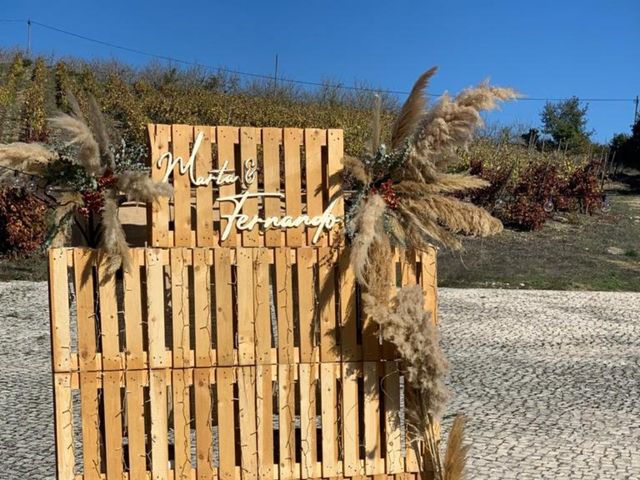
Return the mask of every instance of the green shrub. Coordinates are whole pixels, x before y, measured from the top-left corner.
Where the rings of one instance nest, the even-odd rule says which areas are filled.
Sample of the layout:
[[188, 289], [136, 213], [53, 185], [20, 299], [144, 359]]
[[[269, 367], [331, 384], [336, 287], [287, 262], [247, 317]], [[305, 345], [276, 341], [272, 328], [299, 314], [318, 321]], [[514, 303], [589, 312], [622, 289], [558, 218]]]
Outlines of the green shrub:
[[16, 54], [13, 59], [9, 67], [3, 82], [0, 86], [0, 106], [8, 106], [14, 101], [17, 88], [19, 81], [23, 74], [25, 69], [24, 60], [21, 54]]
[[45, 142], [48, 136], [46, 121], [47, 114], [45, 108], [45, 86], [48, 71], [43, 59], [39, 57], [34, 64], [31, 82], [25, 94], [25, 97], [22, 116], [23, 120], [23, 128], [21, 140], [27, 142]]

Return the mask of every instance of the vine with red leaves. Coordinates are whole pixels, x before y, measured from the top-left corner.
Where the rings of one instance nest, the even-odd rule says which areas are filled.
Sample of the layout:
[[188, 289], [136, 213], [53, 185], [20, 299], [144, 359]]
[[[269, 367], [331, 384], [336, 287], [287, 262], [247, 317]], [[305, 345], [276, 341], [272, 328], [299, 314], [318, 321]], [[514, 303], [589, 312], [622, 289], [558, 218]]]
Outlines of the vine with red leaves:
[[28, 254], [39, 248], [45, 237], [48, 229], [47, 220], [47, 206], [34, 195], [22, 188], [7, 187], [0, 190], [0, 252], [7, 254]]

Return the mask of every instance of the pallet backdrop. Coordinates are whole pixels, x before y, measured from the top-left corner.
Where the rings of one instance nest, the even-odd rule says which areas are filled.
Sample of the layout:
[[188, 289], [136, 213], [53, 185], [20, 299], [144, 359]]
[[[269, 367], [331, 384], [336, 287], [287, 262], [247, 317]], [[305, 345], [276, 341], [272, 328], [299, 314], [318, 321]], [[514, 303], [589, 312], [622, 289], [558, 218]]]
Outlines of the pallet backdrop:
[[[149, 206], [149, 248], [131, 248], [133, 269], [106, 278], [98, 251], [80, 248], [53, 249], [49, 252], [51, 321], [58, 479], [178, 479], [261, 480], [403, 475], [415, 475], [417, 465], [411, 449], [407, 450], [402, 409], [402, 378], [393, 346], [380, 342], [376, 326], [359, 312], [360, 293], [348, 264], [348, 251], [332, 235], [325, 235], [314, 245], [312, 229], [237, 232], [220, 242], [220, 208], [214, 200], [223, 193], [212, 187], [193, 188], [177, 173], [170, 178], [176, 189], [175, 199]], [[256, 189], [287, 192], [283, 203], [256, 202], [248, 209], [273, 214], [321, 213], [330, 201], [337, 200], [338, 214], [343, 211], [340, 169], [342, 131], [150, 125], [152, 162], [166, 149], [187, 155], [198, 130], [207, 132], [207, 146], [197, 158], [205, 172], [217, 166], [221, 158], [240, 169], [248, 155], [257, 159], [262, 172]], [[435, 250], [410, 258], [394, 258], [396, 276], [389, 280], [389, 288], [419, 283], [426, 295], [426, 308], [436, 316]], [[160, 179], [166, 173], [154, 167], [153, 176]]]

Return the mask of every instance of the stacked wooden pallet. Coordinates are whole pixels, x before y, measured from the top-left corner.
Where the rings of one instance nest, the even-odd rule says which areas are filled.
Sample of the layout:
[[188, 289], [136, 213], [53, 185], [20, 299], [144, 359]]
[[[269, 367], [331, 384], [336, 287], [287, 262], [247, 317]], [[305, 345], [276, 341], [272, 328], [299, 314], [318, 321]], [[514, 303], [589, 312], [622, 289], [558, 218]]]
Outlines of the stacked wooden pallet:
[[[152, 248], [131, 248], [132, 268], [107, 277], [98, 252], [80, 247], [50, 250], [50, 292], [58, 477], [62, 479], [290, 479], [414, 475], [418, 468], [411, 449], [407, 449], [403, 422], [402, 378], [394, 347], [380, 341], [378, 328], [360, 312], [359, 291], [348, 263], [348, 251], [327, 234], [314, 245], [312, 228], [237, 232], [222, 242], [220, 232], [224, 227], [224, 205], [212, 209], [208, 196], [226, 194], [209, 185], [205, 194], [182, 181], [187, 172], [171, 177], [177, 192], [172, 203], [150, 206]], [[342, 152], [341, 131], [217, 127], [149, 126], [155, 156], [165, 148], [188, 156], [198, 131], [207, 130], [204, 173], [226, 152], [240, 167], [242, 156], [257, 155], [263, 171], [257, 187], [287, 191], [285, 206], [259, 201], [248, 210], [275, 209], [297, 215], [310, 210], [321, 212], [328, 202], [342, 198], [339, 183], [333, 182]], [[435, 250], [412, 258], [394, 258], [396, 276], [389, 279], [389, 288], [415, 283], [422, 285], [430, 311], [436, 314]]]

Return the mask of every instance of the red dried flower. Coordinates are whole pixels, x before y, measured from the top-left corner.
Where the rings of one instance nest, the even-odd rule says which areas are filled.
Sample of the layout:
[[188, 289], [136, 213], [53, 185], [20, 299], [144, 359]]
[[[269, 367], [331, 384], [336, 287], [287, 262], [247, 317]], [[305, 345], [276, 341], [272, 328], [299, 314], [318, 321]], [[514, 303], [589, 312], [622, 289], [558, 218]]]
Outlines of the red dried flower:
[[371, 187], [371, 194], [379, 194], [383, 199], [389, 208], [393, 209], [397, 208], [399, 200], [397, 194], [393, 188], [393, 180], [389, 179], [378, 186], [380, 187]]

